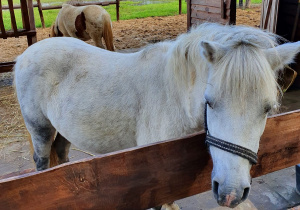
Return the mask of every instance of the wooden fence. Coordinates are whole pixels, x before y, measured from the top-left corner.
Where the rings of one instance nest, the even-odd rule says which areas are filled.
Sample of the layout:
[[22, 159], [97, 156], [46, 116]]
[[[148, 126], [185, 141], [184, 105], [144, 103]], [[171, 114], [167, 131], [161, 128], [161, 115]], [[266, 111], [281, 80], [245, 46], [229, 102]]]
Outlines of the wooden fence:
[[[114, 5], [115, 3], [116, 7], [116, 17], [118, 22], [120, 18], [119, 10], [120, 6], [120, 0], [116, 0], [114, 1], [106, 1], [102, 2], [98, 1], [80, 2], [71, 3], [73, 4], [71, 5], [78, 6], [97, 5], [103, 6]], [[37, 3], [33, 4], [33, 7], [37, 7], [39, 11], [40, 19], [41, 19], [42, 27], [45, 28], [45, 24], [42, 10], [46, 10], [61, 9], [62, 7], [62, 5], [44, 6], [43, 7], [40, 0], [37, 0]], [[179, 0], [179, 14], [182, 14], [182, 0]], [[15, 9], [20, 9], [21, 7], [21, 5], [16, 5], [12, 7]], [[2, 6], [3, 11], [4, 10], [6, 10], [10, 9], [9, 6]]]
[[193, 25], [202, 24], [200, 23], [207, 22], [218, 22], [222, 24], [235, 24], [236, 20], [236, 0], [187, 0], [187, 28], [189, 28]]
[[[0, 205], [2, 209], [123, 209], [143, 209], [160, 205], [167, 202], [179, 199], [209, 190], [211, 186], [211, 180], [212, 162], [204, 142], [205, 132], [200, 132], [181, 139], [169, 140], [141, 147], [134, 148], [69, 163], [41, 172], [36, 172], [0, 180]], [[270, 117], [267, 122], [266, 128], [261, 140], [258, 154], [259, 158], [258, 164], [252, 167], [251, 175], [255, 177], [298, 164], [300, 160], [300, 109], [292, 112]]]
[[[10, 12], [12, 30], [6, 30], [4, 26], [4, 22], [2, 13], [2, 9], [1, 0], [0, 1], [0, 38], [7, 39], [5, 38], [12, 37], [27, 36], [27, 38], [28, 46], [36, 42], [37, 41], [34, 17], [33, 7], [32, 0], [20, 0], [20, 4], [22, 19], [23, 27], [19, 30], [17, 26], [16, 20], [13, 3], [13, 0], [8, 0], [8, 8]], [[13, 61], [9, 62], [1, 62], [0, 65], [0, 73], [4, 72], [11, 71], [14, 65]]]

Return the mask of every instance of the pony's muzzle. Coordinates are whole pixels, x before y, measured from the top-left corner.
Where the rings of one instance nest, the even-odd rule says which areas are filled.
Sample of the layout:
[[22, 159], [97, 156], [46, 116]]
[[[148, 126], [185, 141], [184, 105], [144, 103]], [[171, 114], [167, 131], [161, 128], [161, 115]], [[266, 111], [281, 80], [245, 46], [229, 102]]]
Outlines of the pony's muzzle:
[[221, 185], [217, 181], [213, 181], [212, 184], [212, 188], [214, 195], [215, 198], [220, 206], [225, 206], [230, 208], [234, 208], [235, 207], [239, 204], [246, 200], [249, 194], [250, 190], [250, 185], [246, 185], [246, 186], [241, 185], [240, 187], [234, 187], [234, 188], [229, 186]]

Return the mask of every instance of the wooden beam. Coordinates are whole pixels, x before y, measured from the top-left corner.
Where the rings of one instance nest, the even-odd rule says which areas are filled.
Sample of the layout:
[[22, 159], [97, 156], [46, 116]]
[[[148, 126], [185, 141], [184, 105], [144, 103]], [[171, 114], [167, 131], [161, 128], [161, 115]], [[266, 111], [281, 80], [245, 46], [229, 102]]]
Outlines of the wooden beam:
[[191, 0], [187, 0], [187, 31], [189, 31], [191, 26]]
[[[0, 205], [2, 209], [124, 209], [144, 209], [189, 196], [209, 190], [211, 185], [212, 162], [208, 153], [204, 142], [205, 134], [200, 132], [181, 139], [165, 141], [142, 147], [138, 147], [66, 164], [41, 172], [37, 172], [1, 180], [0, 185], [0, 195]], [[261, 140], [258, 164], [252, 168], [252, 176], [259, 176], [300, 163], [300, 109], [293, 112], [272, 117], [268, 119], [266, 128]]]
[[9, 72], [11, 72], [12, 71], [15, 64], [15, 62], [3, 62], [1, 63], [0, 61], [0, 73]]
[[[27, 31], [26, 29], [18, 29], [17, 32], [18, 36], [32, 35], [32, 36], [36, 34], [36, 31], [34, 30]], [[15, 36], [15, 32], [11, 30], [7, 31], [6, 31], [4, 36], [1, 31], [0, 35], [0, 38], [4, 38], [11, 37]]]

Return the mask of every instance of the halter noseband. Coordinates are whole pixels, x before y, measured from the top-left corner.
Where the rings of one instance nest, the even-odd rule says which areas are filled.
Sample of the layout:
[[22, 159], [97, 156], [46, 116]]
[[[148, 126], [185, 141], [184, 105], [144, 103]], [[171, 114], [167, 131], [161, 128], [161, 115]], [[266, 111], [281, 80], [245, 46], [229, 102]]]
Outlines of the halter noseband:
[[244, 158], [248, 160], [252, 164], [256, 164], [258, 158], [256, 153], [246, 148], [229, 142], [222, 140], [210, 135], [207, 124], [207, 107], [208, 103], [206, 101], [205, 106], [205, 111], [204, 115], [205, 121], [205, 125], [204, 123], [206, 134], [206, 138], [205, 143], [211, 146], [213, 146], [225, 151], [226, 151]]

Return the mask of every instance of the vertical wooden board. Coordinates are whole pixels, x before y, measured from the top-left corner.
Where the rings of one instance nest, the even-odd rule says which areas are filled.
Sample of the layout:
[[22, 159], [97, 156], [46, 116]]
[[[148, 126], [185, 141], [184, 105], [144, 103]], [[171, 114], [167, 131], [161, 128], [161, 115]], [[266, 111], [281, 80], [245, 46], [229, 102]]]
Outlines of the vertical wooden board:
[[5, 29], [4, 24], [2, 10], [2, 4], [1, 0], [0, 1], [0, 26], [1, 34], [0, 38], [7, 38]]
[[187, 0], [187, 32], [189, 30], [192, 24], [192, 21], [191, 18], [192, 20], [191, 15], [191, 0]]
[[27, 1], [25, 0], [20, 0], [21, 12], [22, 16], [23, 28], [27, 30], [30, 30], [30, 25], [28, 12]]
[[19, 36], [18, 33], [16, 21], [15, 16], [13, 5], [13, 0], [8, 0], [8, 4], [10, 13], [11, 21], [11, 25], [14, 32], [14, 36], [17, 38]]

